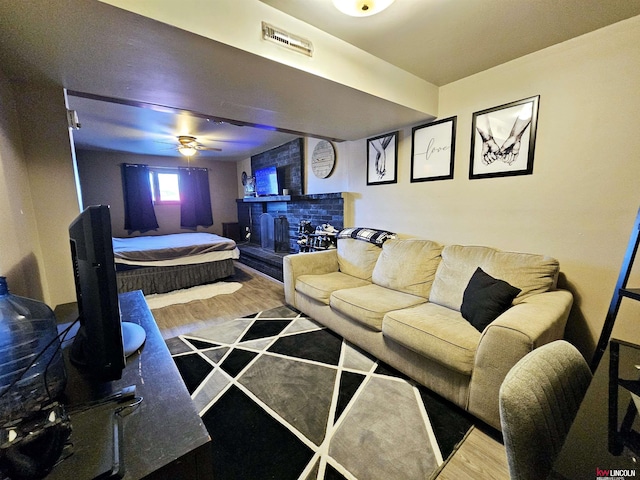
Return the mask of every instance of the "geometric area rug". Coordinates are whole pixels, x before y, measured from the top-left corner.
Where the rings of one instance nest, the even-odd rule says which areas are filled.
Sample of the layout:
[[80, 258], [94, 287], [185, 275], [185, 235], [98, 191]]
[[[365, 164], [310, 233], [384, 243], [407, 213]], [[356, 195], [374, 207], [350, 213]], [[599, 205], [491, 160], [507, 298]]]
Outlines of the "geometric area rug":
[[212, 438], [214, 479], [219, 480], [243, 479], [358, 480], [429, 479], [435, 476], [473, 426], [473, 420], [464, 411], [347, 342], [326, 328], [286, 306], [231, 320], [209, 328], [167, 340], [167, 344], [204, 423]]

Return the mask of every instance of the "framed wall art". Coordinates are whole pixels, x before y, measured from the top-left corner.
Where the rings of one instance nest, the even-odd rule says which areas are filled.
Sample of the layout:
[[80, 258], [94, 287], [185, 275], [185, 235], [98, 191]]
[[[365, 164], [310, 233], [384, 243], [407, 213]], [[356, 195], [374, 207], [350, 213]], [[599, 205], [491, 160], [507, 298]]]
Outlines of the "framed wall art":
[[398, 131], [382, 135], [367, 140], [367, 185], [375, 185], [397, 183], [397, 162], [398, 140]]
[[532, 174], [539, 100], [539, 95], [500, 106], [474, 113], [472, 121], [471, 154], [469, 177], [471, 179]]
[[411, 182], [420, 182], [449, 179], [453, 178], [456, 126], [457, 117], [455, 116], [412, 128]]

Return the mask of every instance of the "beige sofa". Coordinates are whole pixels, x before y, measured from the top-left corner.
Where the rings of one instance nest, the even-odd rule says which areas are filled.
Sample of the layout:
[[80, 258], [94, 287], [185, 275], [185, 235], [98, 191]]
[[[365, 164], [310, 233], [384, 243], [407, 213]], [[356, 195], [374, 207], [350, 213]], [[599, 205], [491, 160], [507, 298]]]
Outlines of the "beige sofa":
[[[495, 428], [500, 429], [498, 392], [505, 375], [518, 360], [535, 348], [562, 337], [572, 302], [572, 295], [567, 291], [555, 289], [560, 264], [552, 258], [532, 254], [505, 252], [486, 247], [453, 245], [443, 246], [425, 239], [389, 239], [381, 246], [354, 238], [339, 238], [337, 249], [289, 255], [284, 258], [284, 284], [287, 303], [341, 335], [346, 339], [456, 404]], [[492, 296], [476, 288], [478, 267], [497, 282], [503, 281], [520, 290], [515, 299], [508, 298], [509, 307], [484, 328], [474, 326], [461, 314], [461, 306], [470, 319], [477, 312], [481, 317], [490, 310], [471, 302], [471, 297], [481, 301]]]

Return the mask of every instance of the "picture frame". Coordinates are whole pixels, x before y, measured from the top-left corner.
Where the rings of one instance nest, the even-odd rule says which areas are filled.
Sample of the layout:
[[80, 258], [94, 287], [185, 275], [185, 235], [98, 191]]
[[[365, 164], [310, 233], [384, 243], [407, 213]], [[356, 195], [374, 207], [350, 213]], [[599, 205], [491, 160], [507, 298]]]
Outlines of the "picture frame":
[[397, 173], [398, 167], [397, 163], [398, 149], [398, 141], [399, 131], [396, 131], [371, 138], [367, 140], [367, 185], [377, 185], [397, 183]]
[[471, 144], [469, 179], [474, 179], [523, 175], [529, 175], [533, 173], [533, 166], [538, 113], [540, 95], [473, 113], [472, 121]]
[[411, 182], [420, 182], [453, 179], [454, 172], [455, 145], [457, 117], [454, 116], [412, 128], [411, 177]]

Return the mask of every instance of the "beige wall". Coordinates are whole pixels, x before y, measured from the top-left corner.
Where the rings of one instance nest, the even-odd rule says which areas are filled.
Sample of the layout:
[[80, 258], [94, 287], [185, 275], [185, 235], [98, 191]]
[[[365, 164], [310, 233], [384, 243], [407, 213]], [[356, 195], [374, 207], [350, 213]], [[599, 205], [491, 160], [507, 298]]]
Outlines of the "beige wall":
[[76, 299], [69, 249], [67, 226], [79, 211], [75, 191], [71, 147], [67, 125], [63, 88], [52, 86], [10, 86], [2, 76], [0, 100], [2, 104], [0, 119], [0, 183], [3, 200], [0, 209], [2, 220], [0, 267], [9, 280], [11, 290], [17, 294], [41, 300], [53, 307]]
[[[546, 254], [559, 258], [563, 275], [563, 285], [575, 294], [575, 304], [566, 334], [589, 356], [599, 336], [639, 204], [638, 184], [640, 177], [640, 48], [640, 16], [533, 54], [440, 88], [440, 118], [457, 115], [457, 133], [454, 180], [410, 184], [411, 127], [400, 129], [398, 183], [392, 185], [366, 186], [366, 140], [338, 144], [338, 155], [348, 159], [348, 191], [353, 192], [354, 225], [378, 227], [430, 238], [445, 243], [490, 245], [502, 249]], [[477, 111], [535, 95], [541, 95], [533, 176], [468, 180], [472, 114]], [[624, 306], [617, 324], [616, 334], [640, 340], [637, 316], [630, 313], [634, 306]], [[315, 191], [323, 191], [322, 185], [316, 182]]]
[[[533, 94], [541, 94], [534, 176], [515, 179], [476, 180], [468, 182], [469, 194], [489, 202], [466, 211], [467, 219], [478, 218], [484, 212], [491, 212], [497, 223], [495, 229], [506, 233], [504, 247], [540, 251], [558, 257], [568, 285], [575, 295], [576, 303], [566, 334], [586, 351], [599, 336], [639, 205], [638, 184], [640, 177], [640, 118], [640, 96], [638, 90], [640, 79], [640, 16], [630, 20], [526, 57], [448, 86], [440, 91], [442, 115], [461, 114], [459, 147], [461, 154], [468, 155], [470, 140], [470, 114], [476, 110]], [[637, 317], [620, 315], [616, 334], [640, 341]], [[483, 237], [496, 242], [504, 238], [483, 227]], [[493, 192], [492, 184], [500, 189]]]
[[24, 152], [29, 175], [29, 183], [42, 256], [40, 271], [44, 278], [44, 301], [54, 308], [57, 304], [75, 301], [75, 290], [68, 235], [68, 225], [79, 213], [78, 198], [76, 192], [72, 149], [67, 121], [64, 91], [59, 85], [16, 87], [17, 104]]
[[0, 226], [0, 275], [6, 277], [10, 290], [13, 294], [44, 300], [44, 288], [41, 271], [42, 263], [42, 254], [39, 247], [37, 230], [26, 163], [18, 121], [17, 107], [14, 94], [8, 82], [0, 71], [0, 109], [3, 113], [0, 117]]
[[[79, 175], [84, 205], [107, 204], [111, 206], [112, 228], [114, 236], [128, 236], [128, 232], [124, 229], [124, 204], [120, 165], [124, 163], [139, 163], [155, 166], [175, 167], [186, 166], [186, 162], [180, 158], [142, 155], [84, 150], [78, 150], [77, 155]], [[222, 235], [222, 223], [237, 222], [237, 210], [235, 200], [237, 193], [237, 178], [236, 164], [231, 162], [217, 162], [195, 157], [190, 162], [190, 166], [208, 168], [209, 172], [209, 181], [214, 225], [208, 228], [198, 227], [198, 231], [206, 231]], [[156, 235], [189, 231], [180, 227], [180, 205], [155, 205], [155, 211], [160, 229], [142, 233], [146, 235]], [[140, 235], [140, 232], [133, 232], [134, 236]]]

